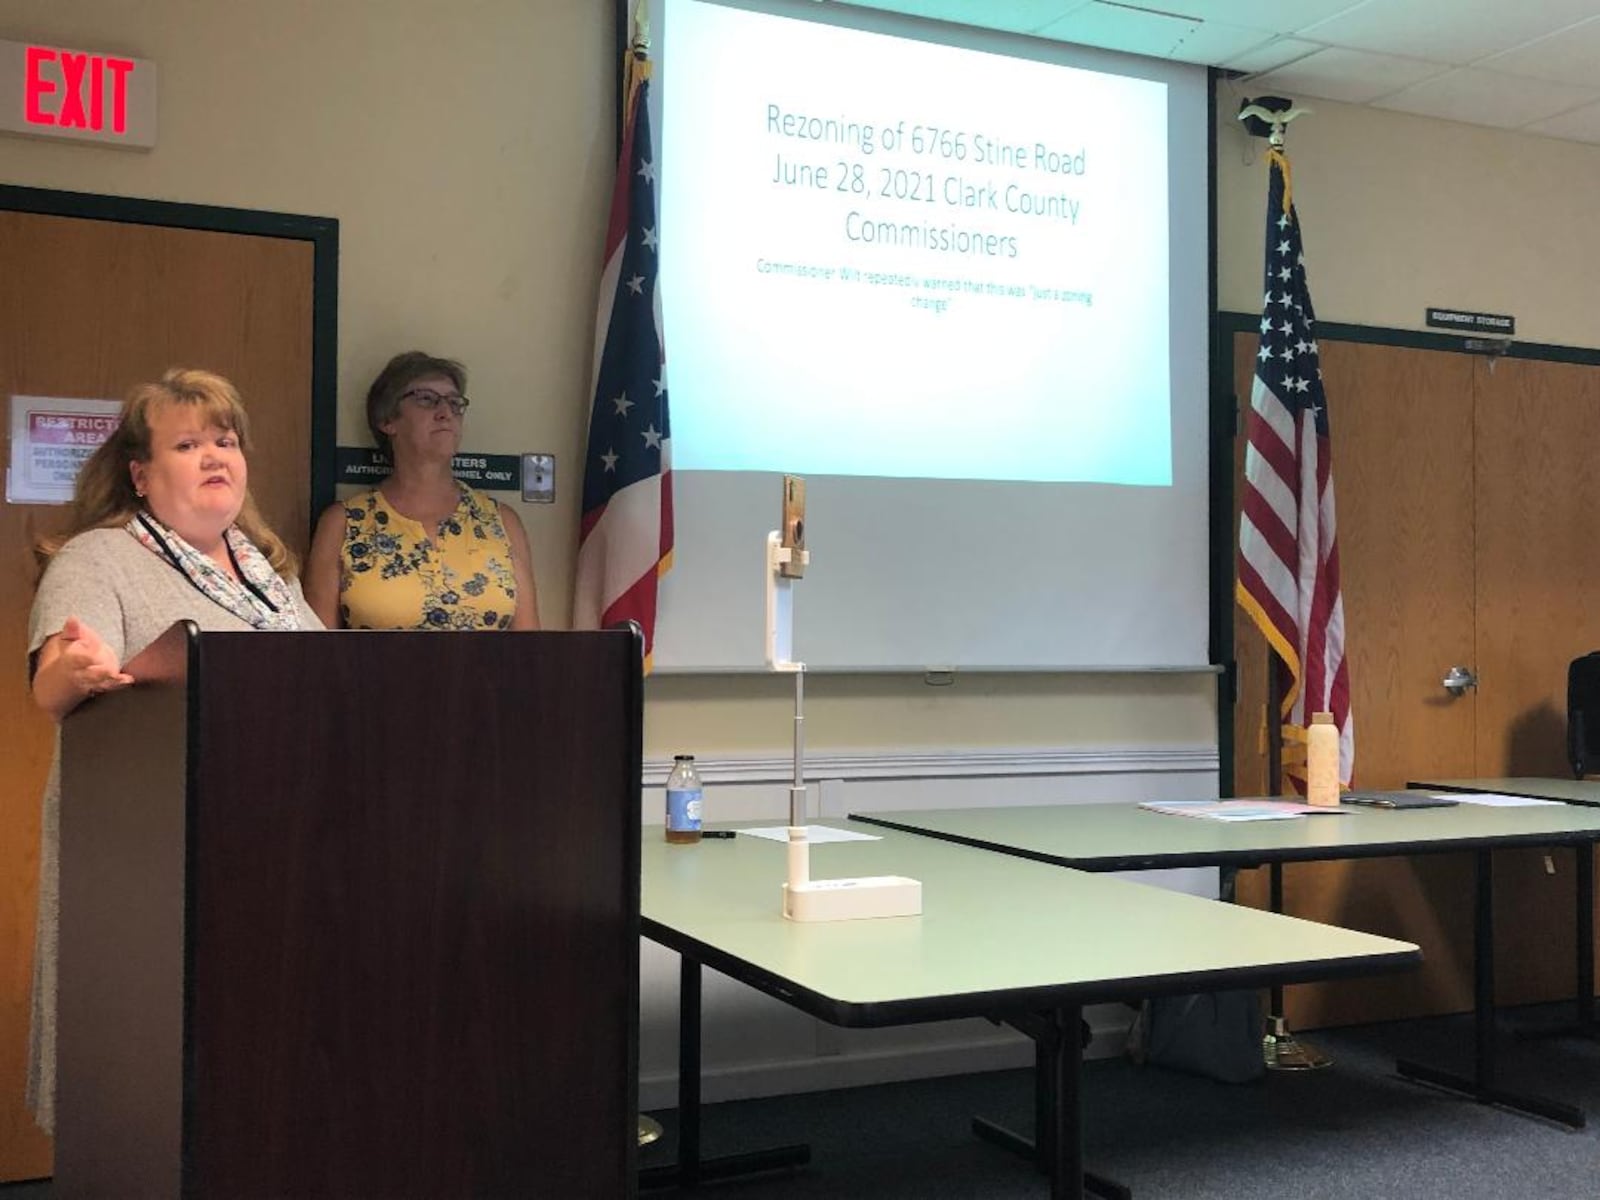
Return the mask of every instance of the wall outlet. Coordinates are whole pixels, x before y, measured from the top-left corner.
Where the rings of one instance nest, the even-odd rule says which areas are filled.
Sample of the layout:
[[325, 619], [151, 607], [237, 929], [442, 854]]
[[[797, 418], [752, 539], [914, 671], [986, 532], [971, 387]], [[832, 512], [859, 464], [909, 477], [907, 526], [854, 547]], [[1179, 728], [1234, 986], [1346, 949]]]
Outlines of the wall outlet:
[[555, 455], [545, 453], [523, 453], [522, 458], [522, 501], [530, 503], [553, 503], [555, 496]]

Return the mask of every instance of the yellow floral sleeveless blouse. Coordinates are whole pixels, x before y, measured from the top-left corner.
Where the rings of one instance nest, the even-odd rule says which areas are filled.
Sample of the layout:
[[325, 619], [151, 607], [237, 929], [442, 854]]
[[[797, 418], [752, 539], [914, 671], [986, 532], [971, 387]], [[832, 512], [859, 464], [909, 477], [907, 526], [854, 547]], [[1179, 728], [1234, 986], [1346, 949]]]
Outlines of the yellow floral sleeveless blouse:
[[517, 593], [510, 546], [495, 501], [463, 485], [458, 508], [433, 531], [393, 510], [376, 489], [345, 500], [346, 530], [341, 550], [340, 611], [344, 626], [351, 629], [495, 630], [509, 628], [516, 606]]

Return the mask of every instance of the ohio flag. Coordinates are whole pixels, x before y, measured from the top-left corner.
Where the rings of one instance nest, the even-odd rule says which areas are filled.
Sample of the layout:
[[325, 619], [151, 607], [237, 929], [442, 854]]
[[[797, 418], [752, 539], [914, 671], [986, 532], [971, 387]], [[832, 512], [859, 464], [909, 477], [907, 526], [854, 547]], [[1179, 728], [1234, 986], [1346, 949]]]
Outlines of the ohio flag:
[[595, 339], [592, 404], [585, 460], [584, 494], [575, 591], [574, 624], [576, 628], [600, 628], [631, 619], [639, 623], [644, 635], [647, 672], [653, 657], [659, 577], [671, 566], [673, 527], [668, 399], [658, 291], [659, 237], [655, 200], [655, 168], [648, 112], [649, 63], [640, 52], [630, 50], [625, 127], [611, 204]]

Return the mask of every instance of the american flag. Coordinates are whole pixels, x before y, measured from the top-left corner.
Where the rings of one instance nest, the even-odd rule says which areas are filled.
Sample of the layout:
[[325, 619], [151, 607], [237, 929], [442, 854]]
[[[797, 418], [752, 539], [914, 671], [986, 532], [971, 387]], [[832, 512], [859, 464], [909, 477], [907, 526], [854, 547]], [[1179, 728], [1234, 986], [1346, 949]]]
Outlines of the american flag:
[[1315, 319], [1304, 270], [1301, 231], [1293, 205], [1288, 160], [1279, 149], [1268, 154], [1270, 176], [1266, 234], [1265, 296], [1247, 432], [1236, 598], [1266, 638], [1278, 660], [1283, 686], [1282, 724], [1285, 771], [1303, 791], [1306, 731], [1310, 713], [1330, 711], [1340, 731], [1340, 781], [1348, 784], [1353, 777], [1354, 747], [1344, 616], [1340, 585], [1328, 412], [1314, 331]]
[[638, 622], [644, 635], [647, 672], [653, 656], [659, 578], [671, 566], [673, 521], [668, 400], [657, 282], [659, 238], [655, 201], [655, 169], [648, 112], [648, 63], [641, 52], [631, 51], [625, 68], [628, 78], [625, 127], [611, 205], [596, 327], [593, 399], [586, 452], [583, 505], [575, 589], [574, 626], [597, 629], [630, 619]]

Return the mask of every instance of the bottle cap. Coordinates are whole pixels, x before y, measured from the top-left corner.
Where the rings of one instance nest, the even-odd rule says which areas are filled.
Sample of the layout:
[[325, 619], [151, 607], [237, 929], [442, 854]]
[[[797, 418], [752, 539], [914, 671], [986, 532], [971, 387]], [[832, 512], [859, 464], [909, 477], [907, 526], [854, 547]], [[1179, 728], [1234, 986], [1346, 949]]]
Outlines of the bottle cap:
[[694, 755], [690, 754], [679, 754], [674, 756], [674, 760], [680, 762], [685, 761], [694, 762]]
[[1320, 725], [1326, 724], [1330, 725], [1334, 723], [1332, 712], [1322, 711], [1313, 714], [1312, 723]]

